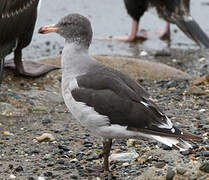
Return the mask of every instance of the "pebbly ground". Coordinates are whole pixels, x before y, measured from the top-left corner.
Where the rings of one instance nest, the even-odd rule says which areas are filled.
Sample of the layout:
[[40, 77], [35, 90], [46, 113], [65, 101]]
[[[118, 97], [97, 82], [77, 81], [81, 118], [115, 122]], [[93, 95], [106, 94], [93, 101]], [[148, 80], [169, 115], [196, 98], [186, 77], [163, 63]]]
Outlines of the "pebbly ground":
[[[209, 163], [209, 139], [209, 82], [208, 77], [203, 77], [208, 75], [208, 62], [207, 53], [199, 50], [182, 50], [172, 49], [167, 51], [156, 52], [148, 51], [141, 56], [140, 59], [145, 59], [151, 62], [161, 62], [177, 68], [188, 73], [186, 77], [169, 79], [166, 77], [159, 77], [153, 80], [153, 68], [149, 69], [151, 76], [144, 77], [139, 73], [132, 74], [137, 65], [129, 62], [114, 64], [115, 57], [109, 57], [108, 61], [105, 57], [97, 56], [104, 63], [127, 73], [137, 80], [150, 94], [152, 98], [174, 123], [177, 127], [185, 129], [195, 134], [202, 136], [203, 140], [199, 142], [192, 142], [194, 149], [190, 151], [180, 152], [173, 150], [154, 141], [140, 138], [128, 140], [124, 139], [114, 140], [111, 154], [122, 153], [137, 153], [139, 154], [130, 161], [126, 161], [122, 158], [117, 161], [111, 161], [111, 173], [105, 173], [96, 175], [88, 174], [85, 168], [96, 164], [101, 165], [102, 161], [101, 157], [102, 149], [101, 139], [95, 137], [87, 130], [79, 125], [74, 119], [64, 103], [61, 94], [60, 86], [61, 74], [61, 70], [57, 70], [49, 73], [43, 77], [35, 79], [19, 77], [7, 69], [5, 77], [0, 93], [0, 179], [4, 180], [8, 179], [29, 180], [37, 179], [42, 180], [47, 179], [51, 180], [84, 179], [123, 179], [127, 180], [132, 179], [199, 179], [204, 180], [209, 179]], [[45, 133], [50, 133], [44, 139], [35, 139]], [[154, 67], [156, 71], [159, 67]], [[197, 78], [201, 75], [202, 79]]]

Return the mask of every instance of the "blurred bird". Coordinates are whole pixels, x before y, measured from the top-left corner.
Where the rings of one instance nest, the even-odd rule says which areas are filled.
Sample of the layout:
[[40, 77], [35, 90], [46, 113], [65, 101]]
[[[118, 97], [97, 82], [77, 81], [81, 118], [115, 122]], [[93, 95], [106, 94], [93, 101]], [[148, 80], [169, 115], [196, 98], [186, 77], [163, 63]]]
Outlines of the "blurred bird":
[[[33, 62], [22, 61], [22, 49], [30, 44], [32, 37], [37, 16], [37, 10], [41, 0], [0, 0], [0, 85], [1, 85], [3, 73], [4, 66], [14, 68], [17, 73], [23, 75], [32, 77], [36, 77], [48, 72], [49, 71], [57, 68], [56, 66], [37, 64]], [[6, 56], [12, 52], [14, 52], [14, 65], [12, 61], [4, 63]]]
[[132, 18], [133, 20], [131, 29], [130, 33], [126, 36], [114, 37], [109, 38], [124, 41], [134, 41], [138, 39], [142, 40], [146, 40], [148, 38], [144, 36], [137, 36], [138, 28], [139, 23], [140, 19], [144, 13], [149, 7], [153, 7], [156, 8], [158, 15], [162, 18], [168, 22], [166, 25], [165, 31], [161, 34], [160, 38], [163, 39], [169, 39], [170, 37], [170, 23], [176, 24], [186, 35], [194, 41], [200, 46], [202, 46], [206, 48], [209, 48], [209, 39], [208, 37], [203, 31], [190, 14], [190, 0], [124, 0], [124, 2], [127, 12]]
[[78, 14], [69, 14], [60, 20], [57, 24], [45, 26], [39, 29], [39, 33], [45, 34], [55, 32], [65, 38], [65, 45], [62, 54], [62, 58], [61, 62], [62, 66], [62, 93], [65, 103], [72, 113], [75, 118], [85, 127], [91, 131], [94, 135], [103, 139], [103, 147], [104, 161], [102, 170], [109, 171], [109, 164], [108, 160], [110, 153], [113, 138], [127, 138], [136, 137], [134, 138], [145, 137], [154, 139], [175, 149], [184, 150], [192, 147], [187, 141], [201, 138], [186, 132], [182, 131], [175, 127], [168, 117], [162, 112], [156, 104], [149, 99], [149, 94], [136, 82], [126, 75], [102, 64], [88, 54], [88, 50], [92, 39], [92, 29], [89, 20], [83, 16]]

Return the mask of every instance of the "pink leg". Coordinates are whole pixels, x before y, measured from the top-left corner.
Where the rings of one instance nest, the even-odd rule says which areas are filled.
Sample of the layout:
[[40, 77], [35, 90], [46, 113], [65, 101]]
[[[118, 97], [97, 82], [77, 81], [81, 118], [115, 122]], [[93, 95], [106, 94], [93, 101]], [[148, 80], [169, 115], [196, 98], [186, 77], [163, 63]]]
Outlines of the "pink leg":
[[168, 22], [166, 25], [165, 31], [160, 35], [160, 39], [165, 40], [169, 40], [170, 38], [170, 25]]
[[147, 40], [147, 37], [143, 36], [139, 36], [137, 35], [138, 29], [138, 23], [139, 25], [138, 21], [134, 20], [132, 22], [131, 30], [129, 34], [125, 36], [119, 36], [113, 37], [115, 36], [110, 36], [106, 38], [97, 38], [95, 39], [102, 40], [117, 40], [126, 42], [141, 41]]

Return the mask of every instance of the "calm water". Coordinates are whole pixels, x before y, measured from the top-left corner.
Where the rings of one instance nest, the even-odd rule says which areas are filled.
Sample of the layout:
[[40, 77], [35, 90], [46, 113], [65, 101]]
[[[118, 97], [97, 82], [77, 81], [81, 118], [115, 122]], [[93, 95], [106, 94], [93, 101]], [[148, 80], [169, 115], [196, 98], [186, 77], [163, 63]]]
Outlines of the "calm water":
[[[56, 34], [42, 35], [37, 33], [38, 29], [43, 25], [55, 23], [63, 16], [69, 13], [79, 13], [89, 18], [92, 24], [94, 33], [94, 37], [104, 37], [108, 35], [123, 35], [128, 33], [131, 25], [131, 18], [128, 16], [124, 7], [123, 0], [43, 0], [36, 26], [32, 43], [24, 51], [24, 58], [35, 59], [45, 56], [50, 56], [59, 55], [64, 42], [62, 38]], [[140, 24], [140, 28], [151, 31], [148, 40], [142, 44], [125, 43], [114, 41], [103, 41], [93, 40], [90, 50], [90, 54], [116, 54], [132, 56], [138, 56], [141, 51], [148, 49], [158, 50], [167, 48], [167, 43], [159, 40], [157, 32], [164, 30], [165, 24], [166, 23], [151, 12], [147, 12], [142, 18]], [[200, 25], [205, 32], [209, 35], [209, 22], [207, 18], [209, 17], [209, 6], [204, 4], [209, 0], [192, 0], [191, 9], [191, 13], [192, 15]], [[189, 39], [174, 25], [172, 25], [171, 48], [182, 48], [186, 49], [195, 48], [199, 48]], [[51, 42], [48, 46], [46, 42]], [[176, 33], [173, 32], [177, 29]]]

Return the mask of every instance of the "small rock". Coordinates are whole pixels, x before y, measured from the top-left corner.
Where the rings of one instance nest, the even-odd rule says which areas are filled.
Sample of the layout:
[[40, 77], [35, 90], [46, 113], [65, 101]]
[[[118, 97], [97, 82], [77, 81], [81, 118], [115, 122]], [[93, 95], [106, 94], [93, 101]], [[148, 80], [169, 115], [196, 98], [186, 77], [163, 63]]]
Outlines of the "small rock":
[[0, 115], [4, 115], [7, 116], [11, 115], [12, 112], [15, 111], [15, 108], [10, 104], [2, 102], [0, 102]]
[[193, 173], [191, 173], [187, 176], [189, 177], [188, 180], [197, 180], [198, 178], [198, 176], [192, 172]]
[[45, 172], [44, 175], [44, 176], [49, 177], [53, 176], [53, 173], [48, 171], [49, 172]]
[[87, 158], [88, 162], [89, 161], [95, 160], [99, 158], [99, 155], [96, 153], [92, 152]]
[[78, 162], [78, 159], [75, 158], [71, 160], [70, 163], [73, 163]]
[[63, 150], [66, 151], [70, 151], [70, 150], [67, 146], [59, 144], [58, 147], [58, 148]]
[[126, 162], [121, 165], [124, 167], [126, 167], [130, 165], [128, 162]]
[[9, 176], [9, 179], [16, 179], [16, 176], [12, 174]]
[[43, 177], [40, 176], [36, 179], [39, 180], [47, 180]]
[[209, 151], [203, 151], [203, 156], [208, 157], [209, 157]]
[[139, 156], [139, 154], [135, 152], [130, 152], [132, 153], [124, 153], [112, 154], [110, 157], [110, 161], [129, 161], [137, 159]]
[[23, 171], [23, 167], [21, 166], [19, 166], [16, 168], [15, 169], [16, 172], [20, 172]]
[[172, 168], [168, 168], [166, 176], [166, 180], [172, 180], [174, 178], [175, 174], [175, 173]]
[[156, 168], [160, 168], [160, 169], [164, 167], [165, 166], [165, 162], [157, 162], [155, 165]]
[[128, 147], [133, 146], [135, 146], [136, 140], [137, 139], [128, 139], [126, 143]]
[[52, 155], [50, 154], [45, 154], [43, 158], [44, 160], [48, 160], [52, 158]]
[[185, 174], [187, 170], [186, 169], [181, 167], [177, 167], [176, 170], [178, 174], [183, 175]]
[[189, 155], [189, 151], [187, 150], [183, 151], [181, 151], [181, 154], [184, 155]]
[[35, 178], [31, 177], [29, 177], [28, 180], [35, 180]]
[[37, 137], [36, 138], [37, 141], [40, 142], [48, 142], [56, 140], [55, 139], [53, 135], [48, 133], [43, 133], [41, 136]]
[[46, 118], [42, 120], [42, 124], [46, 125], [47, 124], [51, 123], [51, 120], [48, 118]]
[[30, 111], [33, 113], [47, 113], [48, 111], [47, 107], [43, 106], [37, 106], [33, 107]]
[[141, 51], [140, 56], [147, 56], [149, 54], [145, 51]]
[[201, 164], [199, 169], [204, 172], [209, 173], [209, 161], [205, 161], [207, 162], [204, 162]]
[[73, 174], [73, 175], [70, 176], [70, 179], [78, 179], [78, 176]]

